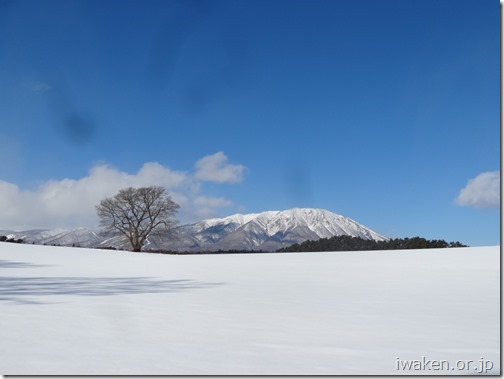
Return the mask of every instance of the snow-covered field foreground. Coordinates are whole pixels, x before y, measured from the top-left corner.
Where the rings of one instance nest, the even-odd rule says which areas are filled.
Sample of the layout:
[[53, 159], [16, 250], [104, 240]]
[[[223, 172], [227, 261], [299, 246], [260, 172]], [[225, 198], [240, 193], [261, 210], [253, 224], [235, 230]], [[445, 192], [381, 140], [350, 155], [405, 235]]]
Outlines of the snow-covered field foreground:
[[481, 370], [497, 375], [500, 371], [500, 252], [499, 247], [464, 248], [431, 250], [231, 255], [162, 255], [0, 243], [0, 374], [9, 375], [176, 374], [331, 374], [478, 374]]

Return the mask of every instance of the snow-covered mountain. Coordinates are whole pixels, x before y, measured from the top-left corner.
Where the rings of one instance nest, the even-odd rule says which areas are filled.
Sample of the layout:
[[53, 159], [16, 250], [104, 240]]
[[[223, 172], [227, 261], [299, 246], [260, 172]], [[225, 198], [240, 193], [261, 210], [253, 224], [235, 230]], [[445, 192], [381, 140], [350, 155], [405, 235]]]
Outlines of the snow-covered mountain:
[[328, 238], [333, 236], [346, 235], [376, 240], [386, 240], [387, 238], [348, 218], [322, 209], [302, 208], [295, 208], [290, 210], [280, 211], [268, 211], [256, 214], [243, 215], [239, 214], [223, 218], [205, 220], [197, 223], [179, 227], [179, 237], [169, 244], [178, 250], [224, 250], [235, 249], [272, 251], [282, 247], [312, 239]]
[[21, 239], [26, 243], [31, 243], [41, 245], [56, 245], [65, 246], [88, 247], [95, 247], [102, 242], [103, 237], [96, 232], [91, 231], [85, 228], [78, 228], [73, 230], [61, 229], [41, 229], [22, 231], [0, 231], [0, 235], [4, 235], [10, 238]]
[[[184, 251], [211, 251], [236, 249], [241, 250], [254, 250], [273, 251], [279, 248], [302, 242], [309, 239], [313, 240], [335, 236], [346, 235], [376, 240], [386, 240], [387, 238], [348, 218], [322, 209], [304, 208], [295, 208], [290, 210], [280, 211], [269, 211], [253, 214], [236, 214], [228, 217], [208, 219], [193, 224], [183, 225], [176, 228], [174, 235], [169, 238], [150, 237], [143, 249], [166, 249]], [[80, 228], [73, 230], [56, 229], [52, 230], [36, 230], [21, 232], [0, 231], [0, 234], [16, 238], [21, 238], [28, 243], [69, 246], [92, 247], [103, 247], [112, 246], [117, 248], [128, 249], [129, 245], [121, 236], [94, 232], [84, 228]]]

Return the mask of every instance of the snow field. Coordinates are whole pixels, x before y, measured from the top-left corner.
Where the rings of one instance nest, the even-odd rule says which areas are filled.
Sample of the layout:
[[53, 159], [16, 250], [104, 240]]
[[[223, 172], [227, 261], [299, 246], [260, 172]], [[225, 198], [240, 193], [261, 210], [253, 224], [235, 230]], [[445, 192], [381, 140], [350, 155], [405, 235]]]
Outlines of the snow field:
[[0, 373], [15, 375], [95, 375], [268, 374], [298, 375], [303, 374], [434, 374], [430, 372], [406, 372], [397, 370], [397, 360], [429, 358], [449, 361], [489, 359], [495, 363], [492, 373], [500, 373], [500, 309], [500, 247], [391, 251], [230, 255], [163, 255], [1, 243], [0, 248]]

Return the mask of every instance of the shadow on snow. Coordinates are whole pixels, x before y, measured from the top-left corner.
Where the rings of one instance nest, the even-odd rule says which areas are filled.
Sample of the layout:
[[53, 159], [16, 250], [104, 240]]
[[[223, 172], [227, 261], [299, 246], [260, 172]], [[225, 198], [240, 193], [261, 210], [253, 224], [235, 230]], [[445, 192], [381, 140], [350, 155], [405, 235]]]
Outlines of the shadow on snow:
[[39, 303], [33, 300], [33, 297], [53, 295], [92, 296], [108, 296], [115, 295], [161, 293], [176, 292], [194, 289], [198, 289], [211, 287], [224, 284], [222, 283], [203, 283], [188, 279], [168, 280], [157, 280], [146, 277], [54, 277], [0, 277], [0, 301], [12, 301], [20, 303]]
[[30, 268], [41, 267], [45, 267], [47, 266], [21, 262], [0, 259], [0, 269], [7, 268]]

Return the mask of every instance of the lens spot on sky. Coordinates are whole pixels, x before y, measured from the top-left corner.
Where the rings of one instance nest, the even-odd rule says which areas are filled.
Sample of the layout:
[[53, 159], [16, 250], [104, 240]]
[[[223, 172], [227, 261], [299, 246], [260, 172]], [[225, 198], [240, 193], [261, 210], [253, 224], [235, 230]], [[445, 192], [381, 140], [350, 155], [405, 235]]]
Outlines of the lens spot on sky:
[[66, 119], [64, 124], [64, 128], [65, 136], [70, 143], [77, 144], [86, 144], [90, 142], [93, 138], [95, 133], [95, 128], [91, 118], [85, 115], [74, 112], [68, 115]]

